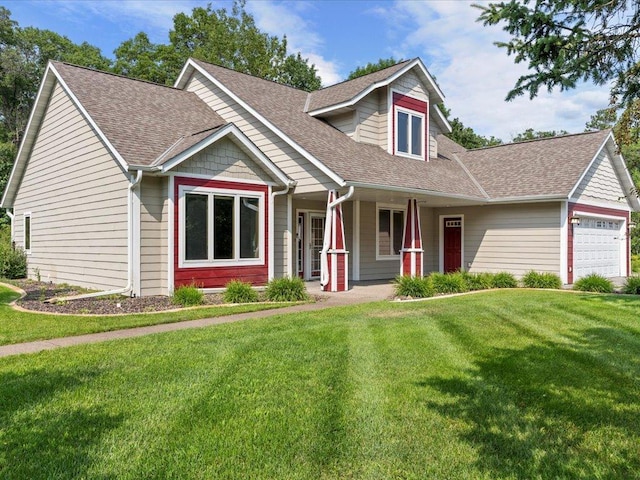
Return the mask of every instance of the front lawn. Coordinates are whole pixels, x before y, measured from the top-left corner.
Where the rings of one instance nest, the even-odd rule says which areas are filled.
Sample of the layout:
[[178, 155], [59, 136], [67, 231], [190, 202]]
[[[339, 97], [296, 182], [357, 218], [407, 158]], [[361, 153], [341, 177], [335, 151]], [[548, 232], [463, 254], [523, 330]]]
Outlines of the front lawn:
[[4, 286], [0, 285], [0, 345], [11, 344], [67, 336], [71, 336], [143, 326], [222, 316], [278, 308], [291, 305], [291, 303], [273, 304], [254, 304], [218, 306], [159, 313], [101, 316], [55, 315], [16, 311], [7, 304], [19, 297], [17, 293]]
[[0, 359], [0, 478], [169, 478], [192, 479], [229, 478], [276, 479], [415, 478], [477, 479], [524, 478], [640, 478], [640, 300], [636, 297], [516, 290], [487, 292], [469, 296], [403, 304], [385, 302], [287, 315]]

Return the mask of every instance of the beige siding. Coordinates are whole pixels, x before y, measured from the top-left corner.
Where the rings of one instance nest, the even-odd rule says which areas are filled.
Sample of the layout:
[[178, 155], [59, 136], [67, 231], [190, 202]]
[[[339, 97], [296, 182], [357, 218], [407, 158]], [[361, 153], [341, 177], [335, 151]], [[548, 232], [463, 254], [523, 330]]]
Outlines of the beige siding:
[[508, 271], [520, 277], [530, 270], [560, 274], [560, 203], [546, 203], [544, 204], [529, 204], [441, 209], [435, 209], [435, 219], [439, 231], [440, 215], [464, 215], [464, 267], [472, 272], [489, 272]]
[[389, 123], [389, 93], [389, 87], [384, 87], [379, 89], [379, 122], [378, 143], [383, 149], [388, 150], [389, 139], [388, 128], [390, 128]]
[[335, 115], [325, 119], [334, 127], [351, 137], [355, 134], [356, 127], [355, 116], [355, 112], [348, 112], [343, 114]]
[[141, 295], [168, 295], [167, 282], [168, 254], [167, 247], [168, 203], [167, 199], [168, 193], [168, 179], [163, 177], [143, 177], [140, 188], [140, 198], [141, 202], [140, 215], [141, 222], [140, 241], [140, 257]]
[[443, 133], [436, 123], [432, 117], [430, 117], [429, 124], [429, 154], [430, 158], [437, 158], [438, 152], [438, 147], [436, 138], [439, 134]]
[[[287, 213], [288, 195], [279, 195], [275, 197], [274, 206], [274, 269], [274, 276], [278, 278], [289, 275], [287, 271], [288, 239], [287, 228]], [[295, 225], [293, 218], [291, 225]], [[291, 265], [294, 265], [293, 260], [291, 260]]]
[[316, 191], [333, 185], [328, 177], [322, 173], [306, 159], [225, 93], [197, 71], [188, 82], [186, 90], [192, 91], [228, 122], [234, 123], [268, 158], [275, 163], [291, 178], [298, 182], [296, 192]]
[[422, 237], [422, 244], [424, 252], [423, 265], [423, 271], [425, 275], [433, 271], [438, 271], [438, 265], [439, 259], [437, 221], [435, 218], [434, 210], [431, 208], [420, 207], [420, 217]]
[[577, 189], [573, 199], [578, 202], [603, 201], [619, 203], [621, 207], [626, 208], [627, 204], [624, 197], [625, 195], [621, 187], [620, 183], [610, 159], [603, 150], [590, 168]]
[[357, 117], [358, 121], [357, 130], [357, 141], [380, 146], [380, 134], [379, 91], [377, 90], [364, 97], [357, 105]]
[[29, 258], [29, 274], [34, 278], [38, 272], [43, 281], [63, 282], [97, 289], [124, 288], [127, 282], [128, 179], [99, 138], [59, 85], [56, 85], [36, 140], [14, 204], [16, 241], [21, 246], [24, 240], [23, 213], [31, 212], [32, 243]]
[[394, 81], [391, 85], [392, 90], [421, 100], [427, 102], [429, 101], [428, 92], [416, 74], [410, 71]]
[[266, 182], [272, 182], [271, 177], [233, 142], [227, 138], [223, 138], [214, 144], [203, 150], [173, 169], [176, 172], [205, 175], [209, 177], [226, 177], [236, 180], [246, 180]]
[[[376, 203], [372, 202], [361, 202], [360, 209], [360, 276], [361, 280], [367, 280], [388, 279], [393, 278], [400, 273], [400, 258], [380, 260], [376, 260], [376, 220], [377, 210]], [[398, 208], [405, 208], [399, 205]]]

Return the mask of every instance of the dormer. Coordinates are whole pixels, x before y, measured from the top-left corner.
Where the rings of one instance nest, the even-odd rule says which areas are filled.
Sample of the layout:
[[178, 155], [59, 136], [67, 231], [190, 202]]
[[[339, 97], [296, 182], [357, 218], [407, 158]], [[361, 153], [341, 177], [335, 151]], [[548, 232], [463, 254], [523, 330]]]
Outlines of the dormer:
[[377, 145], [391, 154], [426, 161], [431, 157], [437, 157], [437, 134], [450, 132], [451, 128], [436, 104], [444, 102], [444, 96], [420, 59], [415, 59], [399, 63], [377, 72], [332, 86], [309, 94], [306, 111], [310, 115], [324, 120], [358, 142]]

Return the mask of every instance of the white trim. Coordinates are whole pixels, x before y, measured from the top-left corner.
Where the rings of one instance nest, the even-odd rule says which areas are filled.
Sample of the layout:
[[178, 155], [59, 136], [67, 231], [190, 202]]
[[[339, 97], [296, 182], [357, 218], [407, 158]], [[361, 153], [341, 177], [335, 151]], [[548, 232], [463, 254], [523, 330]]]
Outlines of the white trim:
[[376, 223], [375, 238], [375, 245], [376, 261], [398, 261], [401, 257], [401, 253], [395, 254], [383, 255], [379, 254], [379, 214], [380, 210], [390, 210], [390, 245], [393, 249], [393, 211], [402, 211], [403, 215], [403, 240], [404, 238], [404, 226], [407, 216], [407, 208], [406, 204], [402, 206], [398, 205], [381, 203], [376, 202], [376, 210], [375, 219]]
[[352, 246], [352, 255], [353, 259], [352, 266], [352, 277], [353, 281], [360, 281], [360, 200], [355, 200], [352, 202], [353, 214], [353, 223]]
[[575, 183], [568, 196], [569, 199], [573, 198], [577, 190], [582, 182], [586, 177], [594, 163], [596, 162], [602, 151], [605, 147], [607, 142], [612, 134], [610, 134], [605, 140], [597, 151], [596, 153], [583, 172], [580, 176], [577, 182]]
[[294, 274], [293, 273], [293, 236], [292, 232], [293, 212], [293, 197], [290, 192], [287, 196], [287, 230], [285, 233], [285, 239], [287, 243], [287, 246], [285, 250], [286, 256], [285, 265], [286, 263], [286, 276], [293, 278]]
[[[311, 249], [310, 245], [311, 239], [311, 215], [324, 218], [326, 223], [326, 211], [322, 210], [306, 209], [302, 209], [296, 208], [295, 212], [296, 224], [298, 226], [298, 219], [300, 214], [304, 214], [304, 222], [302, 235], [303, 251], [303, 280], [307, 281], [320, 278], [319, 276], [315, 277], [310, 277], [311, 269]], [[298, 269], [299, 257], [298, 259], [297, 236], [296, 237], [295, 253], [296, 267], [296, 276], [301, 273]]]
[[[132, 290], [132, 296], [141, 296], [141, 197], [140, 199], [142, 186], [140, 185], [138, 188], [134, 189], [132, 199], [132, 212], [133, 216], [132, 221], [132, 278], [132, 282], [131, 286]], [[135, 177], [133, 177], [131, 181], [135, 181]]]
[[[563, 284], [568, 284], [568, 229], [570, 228], [568, 224], [568, 201], [562, 201], [560, 207], [560, 271], [560, 277]], [[570, 268], [573, 274], [573, 264]]]
[[[180, 185], [178, 198], [179, 218], [179, 253], [178, 264], [179, 268], [210, 268], [236, 266], [256, 266], [264, 264], [265, 246], [265, 229], [264, 225], [265, 211], [265, 193], [239, 189], [224, 189], [185, 185]], [[185, 194], [200, 194], [208, 196], [209, 208], [209, 215], [207, 231], [208, 241], [208, 260], [185, 261]], [[234, 258], [217, 260], [213, 258], [214, 243], [213, 238], [213, 227], [210, 223], [213, 212], [213, 203], [215, 195], [234, 197], [234, 230], [233, 234], [234, 248]], [[239, 257], [240, 227], [239, 216], [240, 206], [237, 200], [241, 197], [257, 198], [259, 202], [259, 254], [257, 258], [248, 258], [244, 259]]]
[[[274, 256], [275, 252], [274, 239], [275, 238], [274, 231], [275, 220], [274, 222], [275, 201], [272, 195], [272, 188], [270, 185], [267, 192], [268, 204], [267, 212], [268, 210], [268, 230], [267, 234], [268, 240], [268, 281], [272, 280], [274, 277]], [[264, 223], [261, 220], [260, 223]]]
[[175, 182], [173, 176], [168, 176], [168, 209], [167, 216], [168, 214], [167, 229], [168, 260], [167, 271], [167, 291], [169, 296], [173, 295], [174, 287], [174, 277], [175, 273], [174, 268], [174, 237], [175, 215], [175, 205], [174, 198]]
[[[409, 109], [405, 107], [398, 106], [393, 104], [394, 116], [395, 121], [393, 125], [394, 135], [394, 154], [398, 156], [414, 159], [423, 160], [427, 158], [425, 154], [428, 147], [428, 142], [425, 138], [425, 131], [428, 127], [425, 124], [426, 115], [418, 111]], [[408, 134], [407, 142], [408, 152], [399, 151], [398, 146], [398, 113], [404, 113], [409, 117], [407, 134]], [[421, 126], [420, 130], [421, 138], [421, 155], [417, 155], [411, 152], [413, 127], [412, 117], [417, 117], [421, 119]]]
[[595, 200], [593, 199], [589, 200], [572, 198], [568, 201], [573, 204], [604, 208], [618, 210], [626, 212], [631, 212], [632, 210], [627, 203], [621, 204], [604, 200]]
[[277, 186], [276, 182], [266, 182], [259, 180], [251, 179], [247, 179], [217, 175], [197, 174], [193, 173], [172, 171], [170, 172], [159, 174], [160, 176], [164, 176], [172, 178], [178, 177], [199, 179], [217, 181], [225, 182], [229, 183], [248, 184], [264, 186]]
[[268, 128], [301, 155], [313, 164], [317, 168], [340, 186], [345, 186], [346, 182], [339, 176], [288, 136], [272, 123], [245, 102], [222, 83], [205, 70], [198, 65], [190, 57], [187, 61], [180, 75], [174, 84], [175, 88], [183, 89], [186, 81], [187, 67], [190, 66], [199, 72], [225, 93], [227, 95]]
[[461, 264], [460, 266], [461, 270], [467, 270], [464, 265], [465, 259], [465, 227], [464, 214], [460, 213], [461, 214], [449, 214], [439, 215], [439, 226], [438, 224], [439, 232], [439, 272], [444, 273], [444, 220], [448, 218], [461, 218]]
[[[23, 212], [23, 245], [25, 254], [29, 255], [32, 253], [33, 227], [33, 216], [31, 211], [26, 211], [28, 212]], [[28, 238], [29, 242], [29, 248], [27, 248], [27, 234], [26, 221], [27, 217], [29, 220], [29, 234]]]

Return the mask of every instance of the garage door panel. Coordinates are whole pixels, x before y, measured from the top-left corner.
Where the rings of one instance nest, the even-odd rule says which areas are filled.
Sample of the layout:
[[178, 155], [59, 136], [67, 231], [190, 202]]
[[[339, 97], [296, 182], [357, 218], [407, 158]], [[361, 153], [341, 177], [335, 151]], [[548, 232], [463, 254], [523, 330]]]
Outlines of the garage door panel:
[[574, 225], [574, 281], [591, 273], [595, 273], [607, 277], [620, 276], [620, 253], [622, 240], [620, 235], [621, 221], [612, 220], [601, 218], [584, 218], [579, 225]]

